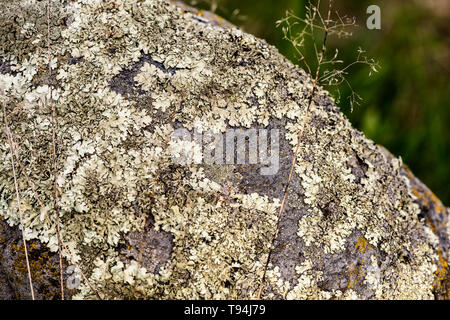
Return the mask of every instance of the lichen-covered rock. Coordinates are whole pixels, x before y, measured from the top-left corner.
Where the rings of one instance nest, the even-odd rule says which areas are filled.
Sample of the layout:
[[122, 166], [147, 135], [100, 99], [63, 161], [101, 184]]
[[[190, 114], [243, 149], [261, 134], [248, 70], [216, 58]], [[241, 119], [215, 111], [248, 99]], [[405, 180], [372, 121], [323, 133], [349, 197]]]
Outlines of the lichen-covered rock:
[[[2, 1], [0, 11], [0, 83], [11, 129], [19, 150], [18, 179], [28, 243], [42, 252], [49, 248], [48, 259], [55, 259], [58, 245], [54, 207], [50, 103], [56, 107], [57, 167], [62, 239], [101, 298], [190, 299], [255, 298], [262, 277], [277, 219], [277, 215], [312, 81], [305, 72], [292, 64], [265, 42], [228, 25], [223, 26], [161, 0], [93, 1], [52, 1], [50, 34], [52, 76], [48, 74], [46, 1]], [[447, 269], [449, 240], [448, 212], [437, 199], [431, 199], [427, 189], [407, 174], [406, 167], [356, 130], [339, 111], [326, 91], [320, 90], [312, 105], [275, 246], [272, 253], [262, 298], [291, 299], [423, 299], [448, 297], [449, 277]], [[173, 155], [186, 146], [198, 151], [202, 147], [196, 139], [188, 143], [172, 139], [173, 132], [180, 127], [195, 131], [207, 130], [221, 133], [230, 128], [278, 129], [280, 141], [271, 140], [279, 149], [279, 169], [272, 175], [261, 175], [262, 165], [183, 163], [174, 161]], [[1, 298], [26, 297], [23, 262], [15, 269], [11, 261], [21, 255], [19, 232], [15, 233], [15, 238], [1, 241], [0, 270]], [[8, 140], [3, 136], [0, 145], [0, 214], [12, 227], [18, 224], [18, 200], [15, 193]], [[39, 298], [58, 298], [58, 275], [53, 271], [32, 269], [35, 286], [47, 289]], [[82, 280], [72, 297], [80, 299], [96, 298], [96, 294]], [[63, 251], [66, 265], [74, 277], [73, 260]], [[47, 269], [45, 261], [38, 269]], [[39, 257], [31, 255], [32, 264]]]
[[[30, 297], [30, 291], [23, 242], [21, 237], [19, 228], [10, 226], [4, 221], [0, 219], [0, 299], [25, 299]], [[27, 243], [27, 246], [34, 283], [34, 291], [36, 299], [43, 299], [47, 300], [51, 299], [60, 298], [59, 273], [59, 256], [50, 251], [44, 244], [37, 240], [32, 240]], [[70, 269], [65, 269], [63, 276], [65, 280], [64, 284], [66, 298], [71, 296], [77, 292], [74, 288], [70, 288], [71, 276]]]

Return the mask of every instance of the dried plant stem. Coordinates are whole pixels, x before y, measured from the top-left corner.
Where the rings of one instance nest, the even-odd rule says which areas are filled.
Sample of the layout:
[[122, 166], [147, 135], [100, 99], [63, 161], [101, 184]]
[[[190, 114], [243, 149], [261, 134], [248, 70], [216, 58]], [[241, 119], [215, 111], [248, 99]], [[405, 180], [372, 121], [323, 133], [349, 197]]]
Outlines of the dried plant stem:
[[103, 300], [102, 299], [98, 293], [94, 288], [85, 275], [80, 267], [75, 261], [69, 250], [65, 244], [64, 241], [61, 241], [62, 247], [63, 245], [64, 250], [69, 257], [69, 260], [70, 258], [72, 264], [79, 270], [81, 275], [85, 281], [92, 291], [96, 296], [99, 300]]
[[[34, 186], [25, 169], [19, 158], [17, 150], [15, 141], [14, 140], [14, 136], [11, 130], [9, 129], [8, 128], [9, 138], [13, 146], [14, 146], [13, 151], [17, 162], [21, 168], [27, 182], [30, 186], [32, 188], [33, 194], [37, 202], [40, 204], [41, 208], [45, 207], [43, 203], [40, 199], [34, 187]], [[63, 247], [63, 248], [72, 264], [79, 270], [81, 275], [91, 289], [97, 297], [97, 298], [101, 300], [101, 298], [93, 287], [91, 283], [90, 283], [80, 267], [75, 261], [64, 241], [61, 238], [61, 243]]]
[[58, 241], [59, 262], [60, 274], [60, 279], [61, 299], [64, 300], [64, 287], [63, 270], [63, 266], [61, 244], [60, 222], [59, 209], [58, 195], [57, 180], [56, 139], [56, 133], [55, 129], [56, 125], [55, 117], [55, 107], [52, 102], [52, 86], [50, 82], [52, 74], [51, 65], [50, 37], [50, 10], [51, 0], [48, 0], [47, 11], [47, 28], [48, 30], [47, 39], [49, 79], [49, 101], [51, 105], [51, 112], [52, 134], [52, 161], [53, 165], [54, 185], [55, 204], [54, 204], [56, 216], [57, 235]]
[[[15, 166], [14, 156], [15, 152], [15, 148], [12, 141], [11, 134], [8, 123], [6, 110], [5, 101], [3, 101], [3, 110], [5, 126], [5, 130], [8, 142], [10, 147], [12, 168], [14, 180], [15, 189], [18, 206], [20, 225], [25, 255], [27, 270], [32, 300], [35, 300], [33, 285], [32, 281], [31, 272], [28, 255], [27, 245], [25, 237], [22, 208], [21, 205], [21, 200], [19, 191]], [[4, 92], [2, 90], [2, 96], [4, 96]]]
[[31, 181], [22, 162], [20, 160], [16, 146], [18, 146], [17, 145], [14, 139], [14, 135], [12, 131], [10, 130], [9, 132], [11, 141], [14, 146], [14, 153], [16, 160], [15, 160], [18, 164], [21, 170], [21, 173], [23, 173], [26, 181], [27, 183], [31, 188], [34, 196], [41, 208], [45, 207], [43, 203], [39, 198], [36, 191], [34, 184]]
[[70, 260], [78, 269], [83, 278], [99, 300], [101, 300], [100, 296], [89, 281], [78, 264], [75, 261], [69, 250], [62, 239], [60, 226], [61, 224], [59, 212], [59, 204], [57, 180], [57, 168], [56, 145], [56, 110], [54, 104], [51, 103], [52, 97], [52, 86], [50, 82], [52, 74], [51, 65], [50, 35], [50, 10], [51, 0], [48, 0], [47, 11], [47, 41], [49, 72], [49, 100], [51, 104], [52, 141], [52, 156], [53, 174], [54, 178], [53, 182], [54, 188], [55, 204], [54, 204], [56, 216], [57, 235], [58, 241], [59, 262], [60, 272], [60, 281], [61, 299], [64, 300], [64, 289], [63, 268], [62, 247], [70, 259]]
[[262, 277], [257, 296], [257, 299], [261, 299], [261, 296], [263, 289], [265, 281], [267, 270], [276, 239], [279, 231], [279, 225], [286, 201], [290, 184], [294, 170], [300, 148], [300, 146], [304, 132], [305, 127], [309, 118], [310, 108], [314, 97], [317, 90], [320, 72], [320, 68], [323, 61], [324, 56], [326, 49], [326, 45], [329, 28], [328, 28], [331, 16], [332, 0], [329, 0], [329, 4], [328, 9], [327, 18], [324, 22], [324, 35], [322, 44], [322, 48], [319, 56], [318, 63], [311, 93], [309, 97], [307, 106], [305, 114], [303, 118], [301, 128], [299, 132], [298, 137], [296, 148], [292, 160], [289, 173], [288, 179], [285, 188], [284, 193], [278, 214], [275, 232], [272, 238], [271, 244], [266, 262], [264, 268], [263, 277]]

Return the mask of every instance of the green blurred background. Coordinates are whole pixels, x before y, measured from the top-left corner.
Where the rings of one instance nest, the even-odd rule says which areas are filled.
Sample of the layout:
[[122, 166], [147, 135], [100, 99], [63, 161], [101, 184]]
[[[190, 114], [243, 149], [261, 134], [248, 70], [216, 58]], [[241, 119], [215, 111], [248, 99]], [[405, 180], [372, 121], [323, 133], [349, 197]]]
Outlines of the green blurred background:
[[[355, 17], [358, 25], [351, 38], [343, 39], [331, 38], [328, 43], [329, 50], [339, 49], [340, 57], [346, 62], [354, 62], [356, 50], [361, 47], [380, 64], [379, 72], [368, 76], [369, 68], [362, 66], [353, 68], [347, 78], [356, 92], [363, 98], [362, 102], [351, 111], [347, 98], [350, 93], [346, 86], [342, 85], [340, 107], [356, 128], [364, 132], [367, 137], [384, 146], [397, 156], [401, 156], [403, 160], [412, 170], [446, 205], [450, 207], [450, 190], [448, 186], [450, 177], [450, 107], [450, 0], [423, 0], [419, 1], [383, 0], [364, 1], [334, 0], [334, 8], [340, 15]], [[291, 10], [298, 16], [303, 16], [307, 1], [303, 0], [186, 0], [185, 2], [198, 8], [211, 10], [248, 32], [257, 36], [276, 46], [282, 54], [295, 63], [296, 59], [291, 44], [283, 38], [282, 29], [276, 27], [276, 21], [284, 17], [287, 10]], [[368, 30], [366, 26], [366, 8], [373, 3], [381, 7], [381, 30]], [[327, 1], [322, 0], [322, 7], [327, 6]]]

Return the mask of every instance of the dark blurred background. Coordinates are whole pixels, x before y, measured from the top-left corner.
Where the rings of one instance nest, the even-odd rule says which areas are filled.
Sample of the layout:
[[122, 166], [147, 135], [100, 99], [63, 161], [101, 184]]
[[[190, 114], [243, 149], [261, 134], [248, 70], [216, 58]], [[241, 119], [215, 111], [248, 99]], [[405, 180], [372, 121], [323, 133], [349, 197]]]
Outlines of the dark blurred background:
[[[346, 97], [351, 93], [345, 85], [340, 86], [341, 98], [339, 106], [356, 128], [364, 132], [367, 137], [384, 146], [397, 156], [401, 156], [403, 160], [412, 170], [446, 205], [450, 207], [450, 107], [450, 0], [382, 0], [358, 1], [335, 0], [333, 8], [341, 15], [355, 17], [358, 27], [354, 28], [352, 37], [345, 39], [331, 38], [328, 43], [329, 50], [339, 49], [340, 57], [346, 62], [354, 62], [356, 50], [361, 47], [380, 64], [379, 72], [368, 76], [369, 68], [362, 66], [352, 68], [347, 78], [355, 91], [363, 98], [362, 102], [351, 111]], [[282, 54], [295, 63], [296, 59], [291, 44], [283, 38], [282, 29], [276, 27], [276, 21], [284, 17], [287, 10], [291, 10], [298, 16], [303, 16], [307, 0], [184, 0], [188, 4], [215, 12], [246, 31], [259, 37], [276, 46]], [[365, 11], [370, 4], [377, 4], [381, 9], [381, 30], [367, 30], [366, 19], [370, 16]], [[322, 0], [322, 6], [325, 10], [327, 1]]]

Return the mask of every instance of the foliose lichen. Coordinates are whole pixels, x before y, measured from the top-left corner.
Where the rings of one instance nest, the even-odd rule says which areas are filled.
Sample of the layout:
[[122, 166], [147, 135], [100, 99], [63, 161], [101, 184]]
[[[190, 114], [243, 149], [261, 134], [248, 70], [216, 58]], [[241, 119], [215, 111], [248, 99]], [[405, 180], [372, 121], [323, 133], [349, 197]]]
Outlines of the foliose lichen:
[[[0, 214], [12, 225], [18, 225], [18, 205], [24, 211], [27, 240], [37, 239], [53, 251], [58, 249], [51, 164], [51, 128], [49, 104], [55, 105], [57, 112], [57, 181], [60, 197], [61, 237], [101, 298], [213, 299], [255, 298], [275, 229], [281, 194], [243, 193], [236, 182], [242, 178], [234, 167], [176, 164], [171, 160], [175, 147], [170, 138], [177, 124], [190, 130], [199, 125], [220, 133], [231, 127], [267, 127], [274, 121], [285, 121], [283, 129], [291, 153], [297, 143], [297, 133], [304, 116], [312, 81], [306, 73], [286, 60], [271, 45], [234, 27], [222, 27], [194, 18], [195, 14], [161, 0], [92, 1], [88, 0], [52, 2], [50, 35], [52, 60], [48, 61], [46, 44], [47, 34], [46, 1], [3, 1], [0, 13], [0, 62], [8, 67], [1, 68], [0, 83], [20, 157], [30, 181], [19, 174], [21, 203], [15, 196], [8, 141], [2, 138], [0, 145]], [[334, 105], [327, 92], [320, 89], [314, 100], [295, 168], [295, 174], [304, 193], [289, 204], [292, 210], [303, 210], [295, 222], [301, 255], [292, 267], [279, 267], [276, 260], [270, 261], [263, 298], [313, 299], [398, 298], [432, 298], [438, 261], [439, 240], [426, 224], [408, 181], [401, 174], [401, 161], [386, 157], [375, 144], [356, 131]], [[140, 259], [124, 258], [120, 249], [129, 234], [143, 232], [150, 219], [152, 231], [169, 233], [173, 237], [170, 257], [154, 272], [147, 270]], [[97, 297], [84, 281], [74, 298], [85, 299]], [[279, 238], [277, 250], [284, 250], [283, 243]], [[50, 63], [53, 78], [46, 72]], [[120, 91], [121, 86], [135, 89]]]

